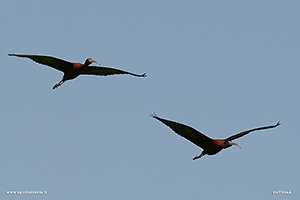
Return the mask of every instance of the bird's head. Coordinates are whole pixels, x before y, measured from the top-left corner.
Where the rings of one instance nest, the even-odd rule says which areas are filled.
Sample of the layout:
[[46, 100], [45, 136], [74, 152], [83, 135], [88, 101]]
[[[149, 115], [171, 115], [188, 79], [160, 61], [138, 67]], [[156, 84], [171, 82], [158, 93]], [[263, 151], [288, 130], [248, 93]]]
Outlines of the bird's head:
[[235, 145], [241, 148], [241, 146], [237, 144], [232, 142], [233, 141], [228, 140], [230, 141], [225, 141], [225, 145], [226, 147], [224, 148], [232, 147], [230, 146]]
[[100, 64], [100, 63], [94, 60], [91, 59], [93, 58], [87, 58], [84, 64], [86, 66], [87, 66], [93, 63], [94, 62], [98, 64], [99, 66]]

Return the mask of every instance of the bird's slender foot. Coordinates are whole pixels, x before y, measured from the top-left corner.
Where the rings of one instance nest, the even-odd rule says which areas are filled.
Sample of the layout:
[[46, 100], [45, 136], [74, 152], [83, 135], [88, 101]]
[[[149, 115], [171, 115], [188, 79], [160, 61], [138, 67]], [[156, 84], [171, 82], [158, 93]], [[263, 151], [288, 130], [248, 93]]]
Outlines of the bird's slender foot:
[[59, 86], [58, 84], [57, 84], [53, 86], [53, 90]]
[[63, 84], [63, 81], [60, 81], [60, 82], [56, 84], [53, 86], [53, 90]]
[[199, 155], [194, 157], [193, 160], [195, 160], [202, 157], [203, 156], [205, 155], [202, 153]]

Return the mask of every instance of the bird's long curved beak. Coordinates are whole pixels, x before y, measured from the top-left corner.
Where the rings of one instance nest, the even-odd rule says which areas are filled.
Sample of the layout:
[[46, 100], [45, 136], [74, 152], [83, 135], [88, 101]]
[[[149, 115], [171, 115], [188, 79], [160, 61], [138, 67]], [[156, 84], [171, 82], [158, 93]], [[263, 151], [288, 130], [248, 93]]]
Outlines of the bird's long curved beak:
[[101, 64], [98, 62], [94, 60], [91, 61], [97, 63], [100, 67]]
[[232, 145], [235, 145], [241, 148], [241, 146], [235, 143], [232, 143]]

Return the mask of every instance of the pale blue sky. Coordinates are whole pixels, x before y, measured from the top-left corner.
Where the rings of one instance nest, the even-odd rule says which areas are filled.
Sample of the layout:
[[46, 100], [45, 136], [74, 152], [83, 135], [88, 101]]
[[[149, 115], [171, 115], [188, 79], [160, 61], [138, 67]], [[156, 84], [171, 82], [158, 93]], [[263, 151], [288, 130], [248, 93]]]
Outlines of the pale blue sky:
[[[282, 199], [299, 199], [299, 157], [298, 153], [300, 106], [299, 84], [300, 66], [299, 50], [300, 46], [299, 1], [134, 1], [66, 1], [62, 0], [40, 1], [9, 0], [0, 2], [1, 46], [0, 50], [1, 66], [0, 89], [1, 93], [0, 188], [0, 199], [79, 199], [220, 199], [277, 199], [279, 195], [272, 195], [273, 191], [279, 190], [292, 191], [291, 195], [283, 196]], [[70, 61], [81, 62], [90, 57], [104, 65], [139, 73], [147, 72], [148, 78], [125, 76], [100, 77], [82, 76], [67, 82], [53, 91], [52, 86], [60, 81], [62, 72], [37, 64], [30, 60], [7, 56], [8, 53], [17, 53], [50, 55]], [[172, 132], [168, 127], [148, 116], [155, 111], [161, 117], [189, 125], [210, 137], [222, 139], [241, 131], [261, 126], [274, 124], [280, 120], [282, 125], [274, 129], [252, 133], [235, 141], [243, 148], [233, 146], [214, 156], [207, 156], [192, 162], [193, 157], [201, 153], [201, 149]], [[8, 191], [45, 190], [48, 195], [6, 195]]]

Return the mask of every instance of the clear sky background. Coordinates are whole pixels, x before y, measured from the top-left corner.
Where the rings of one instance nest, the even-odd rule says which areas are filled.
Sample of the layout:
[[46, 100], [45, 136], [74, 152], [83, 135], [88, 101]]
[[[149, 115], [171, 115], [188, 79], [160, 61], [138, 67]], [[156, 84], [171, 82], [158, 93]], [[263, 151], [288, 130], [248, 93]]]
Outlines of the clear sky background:
[[[103, 1], [66, 1], [62, 0], [40, 1], [9, 0], [0, 2], [1, 43], [0, 54], [1, 63], [0, 86], [1, 95], [0, 186], [0, 199], [51, 199], [128, 199], [137, 200], [146, 199], [299, 199], [299, 139], [300, 97], [299, 93], [300, 57], [299, 1], [195, 1], [160, 0], [142, 1], [138, 0], [124, 1], [117, 0]], [[102, 64], [140, 74], [147, 71], [148, 78], [139, 78], [126, 75], [105, 77], [83, 76], [67, 82], [53, 91], [52, 86], [60, 81], [62, 73], [27, 59], [8, 57], [7, 53], [16, 53], [49, 55], [75, 62], [84, 62], [89, 56]], [[182, 138], [158, 121], [148, 116], [155, 111], [158, 116], [189, 125], [212, 138], [222, 139], [241, 131], [261, 126], [272, 125], [280, 120], [282, 125], [276, 128], [252, 133], [235, 141], [243, 148], [233, 146], [214, 156], [209, 156], [193, 161], [193, 157], [200, 154], [202, 149]], [[47, 191], [48, 195], [7, 195], [5, 191]], [[291, 191], [292, 195], [273, 195], [272, 191]]]

